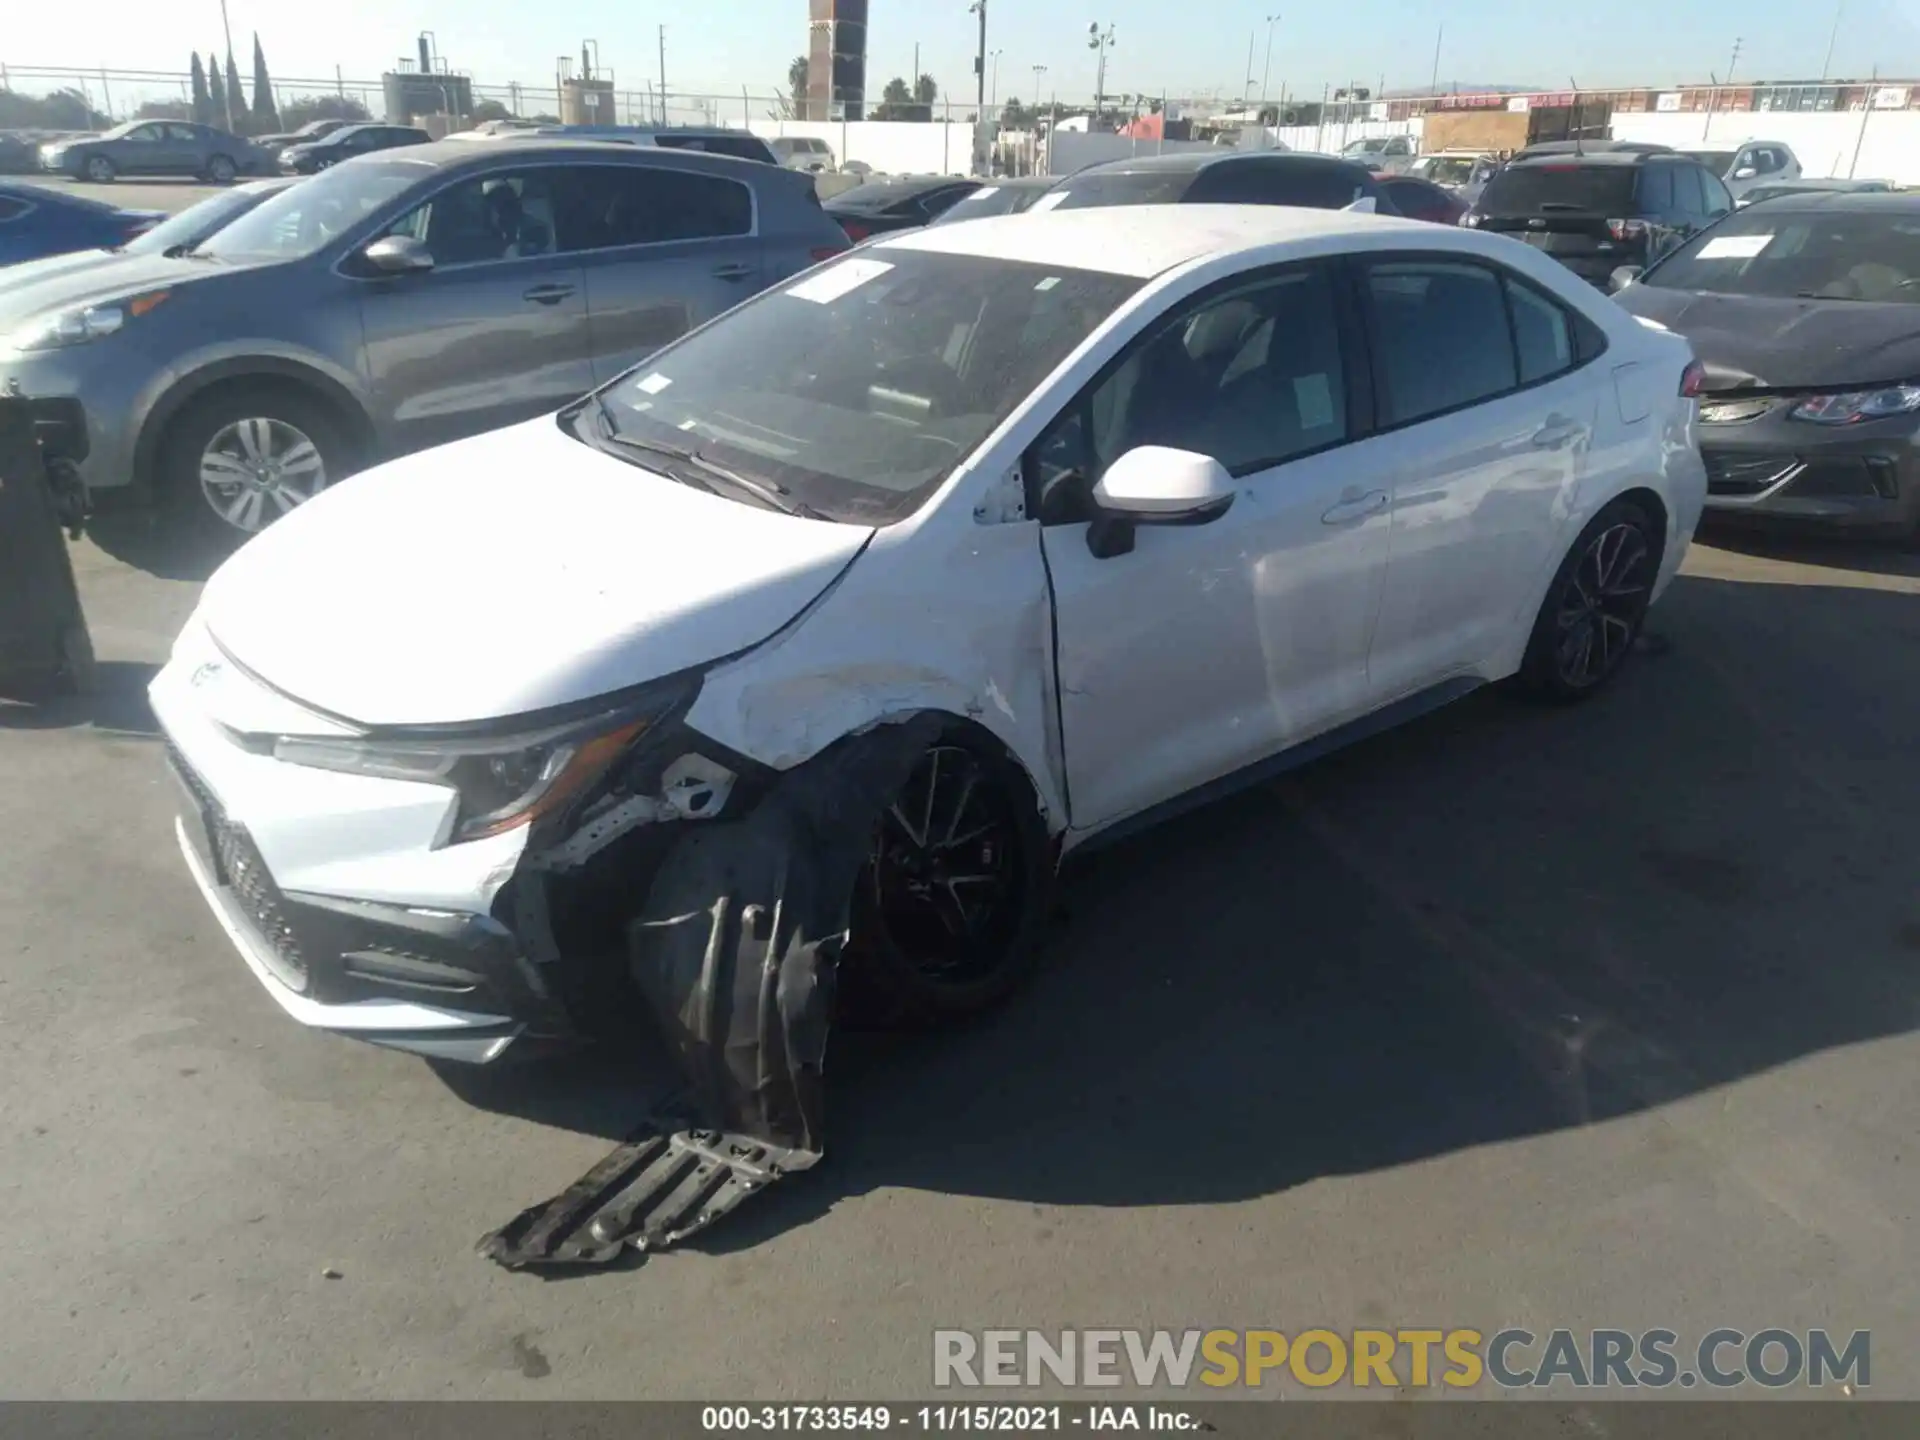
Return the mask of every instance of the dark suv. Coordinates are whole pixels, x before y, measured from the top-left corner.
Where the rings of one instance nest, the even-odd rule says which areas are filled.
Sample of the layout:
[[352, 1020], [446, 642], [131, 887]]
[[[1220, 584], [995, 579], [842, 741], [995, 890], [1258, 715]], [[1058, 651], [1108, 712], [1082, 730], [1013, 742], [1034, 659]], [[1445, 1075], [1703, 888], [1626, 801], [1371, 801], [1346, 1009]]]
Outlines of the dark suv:
[[1723, 183], [1706, 167], [1684, 154], [1617, 151], [1560, 155], [1517, 161], [1492, 177], [1462, 224], [1504, 233], [1537, 247], [1591, 283], [1604, 288], [1616, 267], [1648, 265], [1733, 209], [1732, 197]]
[[1378, 213], [1399, 214], [1378, 178], [1362, 165], [1334, 157], [1286, 152], [1226, 152], [1192, 152], [1116, 160], [1093, 165], [1065, 177], [1032, 208], [1065, 209], [1152, 204], [1254, 204], [1339, 209], [1370, 199]]

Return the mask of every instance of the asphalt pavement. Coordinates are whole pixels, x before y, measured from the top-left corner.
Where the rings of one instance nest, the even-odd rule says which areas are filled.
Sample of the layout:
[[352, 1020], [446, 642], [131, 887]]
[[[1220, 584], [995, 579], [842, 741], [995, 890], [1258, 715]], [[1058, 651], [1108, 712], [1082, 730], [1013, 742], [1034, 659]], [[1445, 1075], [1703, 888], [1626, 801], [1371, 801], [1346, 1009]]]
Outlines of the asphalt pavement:
[[190, 180], [150, 179], [130, 179], [101, 184], [68, 181], [56, 176], [29, 175], [25, 176], [0, 176], [7, 181], [22, 181], [81, 196], [128, 209], [164, 211], [174, 213], [216, 193], [222, 188]]
[[40, 711], [0, 702], [0, 1005], [0, 1395], [11, 1397], [927, 1397], [933, 1329], [958, 1326], [1464, 1326], [1872, 1329], [1874, 1395], [1920, 1396], [1920, 1300], [1913, 1251], [1920, 1100], [1920, 927], [1911, 812], [1920, 788], [1920, 562], [1892, 551], [1698, 549], [1619, 686], [1585, 707], [1540, 711], [1489, 693], [1092, 859], [1066, 883], [1066, 914], [1036, 985], [983, 1025], [914, 1043], [843, 1042], [832, 1055], [828, 1157], [687, 1246], [628, 1269], [555, 1282], [504, 1273], [472, 1253], [477, 1238], [596, 1162], [658, 1089], [648, 1061], [617, 1054], [458, 1076], [289, 1023], [241, 965], [183, 873], [143, 685], [192, 605], [205, 564], [125, 518], [76, 552], [107, 688], [92, 702]]

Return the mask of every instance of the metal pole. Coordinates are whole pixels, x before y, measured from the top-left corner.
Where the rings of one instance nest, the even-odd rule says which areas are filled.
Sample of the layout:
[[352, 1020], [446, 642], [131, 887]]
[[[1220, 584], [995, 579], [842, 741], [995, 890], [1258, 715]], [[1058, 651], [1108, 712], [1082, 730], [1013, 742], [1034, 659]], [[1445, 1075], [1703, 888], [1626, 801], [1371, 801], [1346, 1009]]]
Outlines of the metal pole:
[[986, 168], [986, 154], [987, 18], [987, 0], [974, 0], [973, 10], [978, 14], [978, 35], [976, 61], [976, 113], [974, 139], [972, 149], [973, 159], [972, 174], [982, 174]]
[[1268, 94], [1268, 84], [1270, 77], [1270, 70], [1274, 28], [1281, 17], [1278, 13], [1266, 17], [1268, 31], [1266, 48], [1262, 71], [1260, 94], [1261, 105], [1264, 107]]
[[1705, 121], [1703, 125], [1702, 138], [1703, 144], [1710, 134], [1711, 124], [1717, 102], [1719, 82], [1715, 76], [1710, 72], [1710, 79], [1711, 85]]
[[336, 64], [336, 90], [338, 98], [345, 99], [343, 73], [340, 65]]
[[1861, 122], [1848, 172], [1849, 180], [1854, 177], [1873, 105], [1875, 91], [1877, 87], [1877, 63], [1873, 68], [1868, 88], [1864, 97]]
[[1844, 13], [1845, 0], [1838, 0], [1833, 23], [1820, 75], [1820, 79], [1824, 82], [1829, 76], [1833, 51]]
[[100, 72], [103, 95], [103, 110], [109, 117], [113, 116], [113, 111], [107, 71], [103, 66]]
[[[223, 86], [223, 97], [225, 110], [226, 128], [229, 133], [235, 133], [233, 110], [234, 97], [231, 92], [232, 86]], [[231, 58], [232, 46], [226, 0], [221, 0], [222, 23], [227, 53]]]
[[658, 28], [659, 83], [660, 103], [660, 123], [664, 125], [667, 121], [667, 87], [665, 65], [665, 27], [662, 23]]
[[992, 54], [992, 76], [988, 104], [991, 111], [997, 112], [997, 76], [998, 60], [1003, 51], [996, 49]]
[[1437, 29], [1433, 64], [1429, 90], [1430, 96], [1438, 93], [1438, 75], [1440, 64], [1442, 43], [1444, 35], [1444, 24]]
[[1249, 46], [1246, 69], [1246, 78], [1243, 84], [1242, 96], [1243, 106], [1246, 99], [1250, 98], [1253, 85], [1253, 59], [1257, 32], [1250, 31], [1249, 38]]
[[751, 104], [747, 87], [744, 83], [742, 87], [743, 105], [743, 128], [751, 129]]
[[1317, 116], [1315, 150], [1320, 152], [1323, 148], [1325, 123], [1325, 110], [1328, 102], [1329, 86], [1323, 83], [1323, 90], [1322, 99]]

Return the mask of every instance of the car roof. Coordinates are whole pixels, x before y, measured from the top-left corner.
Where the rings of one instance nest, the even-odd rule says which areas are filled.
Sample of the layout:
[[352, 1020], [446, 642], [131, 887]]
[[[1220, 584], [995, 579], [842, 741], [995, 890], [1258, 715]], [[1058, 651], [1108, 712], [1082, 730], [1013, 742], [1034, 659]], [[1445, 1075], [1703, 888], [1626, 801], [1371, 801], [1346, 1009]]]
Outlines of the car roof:
[[1828, 211], [1883, 213], [1920, 217], [1920, 192], [1884, 192], [1825, 190], [1787, 192], [1767, 200], [1766, 214], [1772, 215], [1800, 211]]
[[1671, 151], [1655, 152], [1609, 150], [1594, 152], [1571, 152], [1527, 155], [1512, 162], [1509, 168], [1522, 169], [1563, 169], [1569, 166], [1589, 166], [1628, 167], [1657, 162], [1698, 164], [1693, 156]]
[[1103, 173], [1187, 173], [1222, 164], [1269, 162], [1284, 162], [1294, 164], [1336, 166], [1349, 170], [1362, 168], [1341, 156], [1308, 152], [1269, 150], [1240, 151], [1224, 147], [1210, 147], [1206, 150], [1121, 158], [1089, 165], [1074, 173], [1074, 177]]
[[1102, 208], [1025, 212], [906, 232], [869, 243], [861, 254], [897, 248], [964, 255], [1148, 278], [1202, 256], [1254, 251], [1276, 243], [1378, 233], [1382, 227], [1403, 231], [1413, 242], [1430, 238], [1438, 227], [1423, 222], [1351, 212], [1277, 206], [1189, 204], [1129, 207], [1124, 225], [1116, 225], [1113, 211]]
[[775, 175], [789, 177], [787, 181], [774, 180], [765, 183], [811, 184], [810, 177], [753, 160], [710, 152], [559, 136], [544, 136], [520, 139], [510, 146], [479, 143], [454, 137], [385, 151], [343, 162], [350, 165], [373, 159], [386, 164], [414, 164], [446, 170], [493, 166], [509, 155], [513, 164], [525, 164], [531, 159], [558, 159], [589, 156], [597, 163], [623, 163], [645, 167], [662, 166], [708, 170], [734, 178]]

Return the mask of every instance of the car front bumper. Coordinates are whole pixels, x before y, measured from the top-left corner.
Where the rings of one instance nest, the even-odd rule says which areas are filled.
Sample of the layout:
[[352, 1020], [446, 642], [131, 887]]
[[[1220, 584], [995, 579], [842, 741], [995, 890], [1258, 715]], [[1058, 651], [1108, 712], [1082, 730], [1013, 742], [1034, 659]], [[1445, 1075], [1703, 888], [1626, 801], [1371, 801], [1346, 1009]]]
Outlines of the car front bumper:
[[491, 912], [525, 846], [524, 830], [457, 845], [438, 844], [451, 818], [453, 794], [440, 786], [337, 773], [287, 763], [243, 746], [213, 714], [239, 707], [259, 729], [311, 734], [323, 722], [234, 669], [195, 621], [148, 690], [165, 741], [178, 814], [173, 828], [189, 873], [244, 962], [281, 1009], [302, 1024], [432, 1057], [477, 1062], [494, 1061], [519, 1040], [576, 1038], [570, 1013], [511, 929]]
[[1750, 421], [1698, 426], [1699, 445], [1708, 471], [1707, 512], [1713, 519], [1799, 525], [1811, 529], [1889, 533], [1911, 532], [1920, 526], [1920, 464], [1914, 416], [1906, 416], [1842, 427], [1827, 427], [1785, 419], [1788, 402], [1782, 401], [1770, 412]]
[[[18, 393], [35, 400], [66, 402], [77, 416], [84, 435], [83, 455], [70, 456], [89, 492], [127, 487], [135, 481], [135, 453], [140, 427], [152, 403], [151, 389], [156, 372], [139, 364], [116, 363], [116, 354], [127, 355], [126, 347], [110, 348], [119, 337], [106, 337], [88, 344], [44, 351], [24, 352], [0, 350], [0, 394], [17, 385]], [[145, 358], [132, 351], [134, 361]]]

